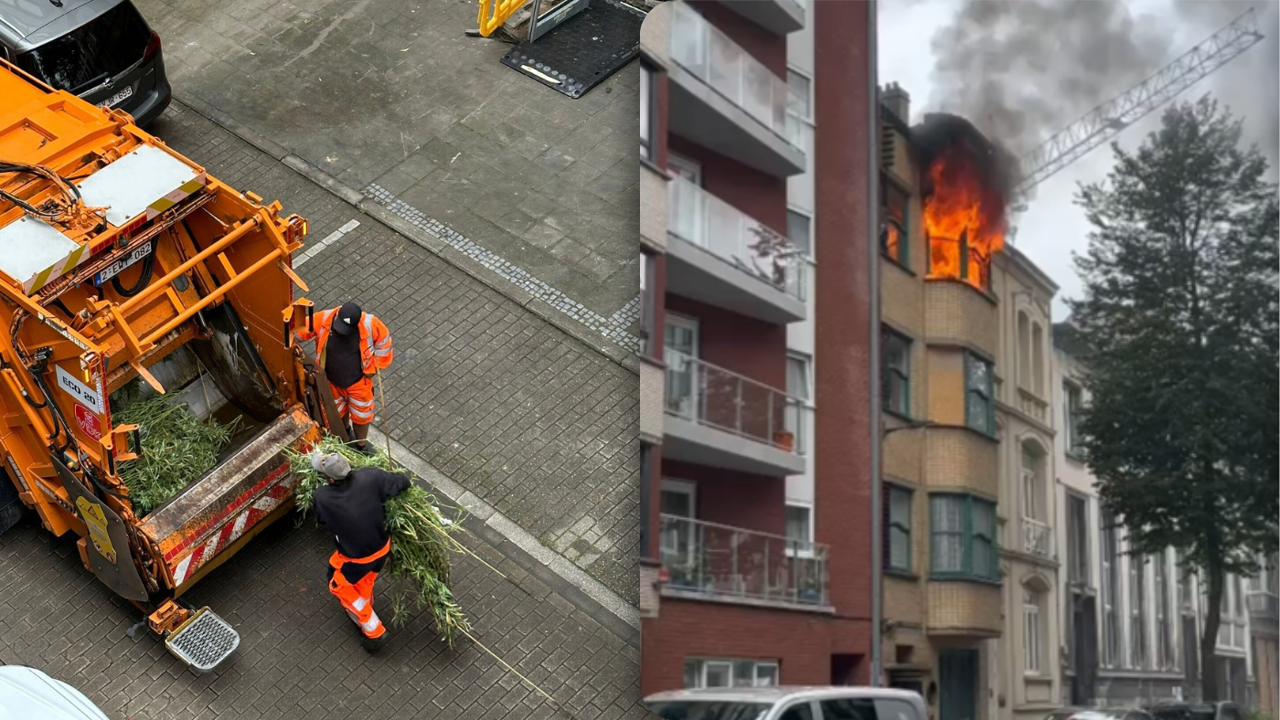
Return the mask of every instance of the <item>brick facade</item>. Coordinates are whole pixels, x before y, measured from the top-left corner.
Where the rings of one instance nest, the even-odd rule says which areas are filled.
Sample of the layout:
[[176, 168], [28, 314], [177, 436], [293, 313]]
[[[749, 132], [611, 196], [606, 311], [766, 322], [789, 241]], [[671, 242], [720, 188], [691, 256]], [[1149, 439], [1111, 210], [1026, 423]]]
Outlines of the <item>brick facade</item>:
[[[869, 679], [870, 558], [868, 528], [870, 484], [870, 393], [873, 389], [869, 371], [870, 311], [868, 176], [875, 159], [868, 157], [870, 93], [849, 90], [850, 77], [867, 77], [869, 69], [865, 43], [850, 39], [867, 37], [869, 16], [866, 4], [826, 2], [809, 5], [805, 19], [814, 29], [816, 127], [839, 128], [838, 132], [818, 133], [808, 164], [817, 190], [811, 239], [823, 251], [810, 292], [809, 317], [815, 327], [813, 398], [821, 398], [813, 428], [814, 453], [806, 458], [812, 473], [815, 541], [829, 546], [828, 606], [821, 611], [762, 605], [746, 597], [689, 600], [690, 588], [673, 584], [662, 591], [658, 616], [644, 619], [642, 690], [645, 694], [684, 686], [684, 661], [690, 658], [777, 660], [783, 684], [866, 683]], [[696, 521], [756, 533], [780, 536], [786, 534], [787, 478], [736, 472], [686, 456], [686, 461], [659, 460], [650, 525], [654, 530], [649, 553], [660, 555], [657, 534], [661, 476], [693, 484]], [[662, 310], [698, 320], [697, 358], [778, 391], [787, 388], [788, 326], [754, 319], [731, 306], [696, 301], [664, 291]], [[699, 164], [701, 190], [785, 236], [788, 228], [788, 182], [665, 130], [666, 105], [660, 97], [659, 166], [666, 167], [667, 149]], [[784, 82], [787, 75], [787, 37], [756, 24], [720, 1], [689, 0], [703, 18]], [[642, 48], [660, 65], [668, 55], [671, 6], [661, 6], [651, 13], [642, 31]], [[646, 236], [665, 230], [665, 200], [656, 200], [657, 183], [642, 178], [642, 230]], [[710, 390], [699, 398], [698, 422], [715, 429], [721, 393]], [[780, 425], [786, 403], [771, 402]]]
[[[642, 663], [641, 685], [647, 695], [655, 688], [683, 688], [684, 661], [688, 658], [720, 658], [774, 660], [779, 662], [781, 685], [824, 685], [833, 683], [831, 656], [841, 644], [856, 643], [866, 647], [865, 627], [862, 636], [833, 635], [831, 617], [820, 614], [720, 603], [679, 600], [668, 597], [662, 599], [661, 622], [646, 623], [642, 637]], [[864, 683], [866, 678], [853, 678]]]

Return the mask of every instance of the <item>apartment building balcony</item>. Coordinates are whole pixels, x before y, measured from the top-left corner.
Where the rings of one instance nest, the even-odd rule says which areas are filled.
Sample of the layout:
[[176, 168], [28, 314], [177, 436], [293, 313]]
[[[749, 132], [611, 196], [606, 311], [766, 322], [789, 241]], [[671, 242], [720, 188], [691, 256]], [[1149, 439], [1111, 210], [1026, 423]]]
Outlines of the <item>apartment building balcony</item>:
[[746, 604], [773, 605], [802, 610], [828, 612], [828, 546], [690, 518], [664, 514], [660, 516], [660, 559], [667, 578], [662, 591], [665, 596]]
[[1024, 516], [1021, 520], [1021, 529], [1022, 549], [1024, 553], [1046, 559], [1054, 559], [1053, 529], [1047, 523]]
[[806, 6], [797, 0], [721, 0], [723, 5], [756, 24], [778, 35], [786, 35], [803, 29], [806, 21]]
[[[674, 15], [671, 22], [671, 65], [669, 69], [669, 92], [668, 127], [669, 131], [780, 179], [803, 173], [805, 169], [805, 155], [801, 148], [800, 121], [787, 112], [791, 97], [785, 82], [707, 21], [685, 2], [671, 5]], [[755, 4], [759, 0], [742, 0], [741, 5]]]
[[803, 474], [806, 460], [799, 450], [810, 421], [810, 411], [800, 400], [772, 387], [674, 350], [667, 348], [664, 357], [666, 366], [663, 458], [768, 476]]
[[1280, 621], [1280, 597], [1273, 593], [1261, 591], [1250, 592], [1246, 597], [1248, 612], [1255, 620], [1265, 620], [1275, 623]]
[[794, 246], [762, 224], [684, 178], [677, 177], [668, 182], [669, 234], [678, 241], [668, 242], [666, 287], [670, 292], [772, 323], [785, 324], [803, 320], [806, 315], [806, 290], [802, 263]]

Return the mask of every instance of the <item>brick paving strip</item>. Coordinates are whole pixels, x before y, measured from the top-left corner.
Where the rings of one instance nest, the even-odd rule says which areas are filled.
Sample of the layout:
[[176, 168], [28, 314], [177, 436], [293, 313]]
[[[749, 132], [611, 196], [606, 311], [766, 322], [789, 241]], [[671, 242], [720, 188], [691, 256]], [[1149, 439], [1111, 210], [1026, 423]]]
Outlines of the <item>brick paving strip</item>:
[[177, 102], [153, 128], [158, 136], [235, 187], [260, 194], [309, 219], [312, 234], [300, 255], [299, 271], [318, 307], [331, 307], [353, 298], [388, 323], [396, 343], [396, 360], [385, 377], [391, 438], [451, 478], [465, 492], [493, 508], [538, 541], [527, 551], [540, 558], [553, 552], [633, 606], [637, 605], [638, 507], [638, 375], [562, 332], [564, 321], [552, 326], [483, 279], [426, 250], [392, 223], [384, 223], [267, 152]]
[[604, 317], [521, 268], [470, 240], [445, 223], [430, 217], [376, 183], [371, 184], [362, 191], [350, 187], [301, 157], [292, 153], [199, 98], [174, 96], [174, 103], [199, 114], [258, 149], [283, 163], [326, 190], [403, 235], [615, 362], [638, 374], [638, 361], [634, 353], [640, 340], [628, 331], [639, 321], [640, 301], [638, 296], [608, 317]]
[[[241, 632], [242, 647], [213, 673], [196, 677], [165, 652], [160, 641], [142, 632], [132, 639], [126, 633], [141, 615], [82, 569], [71, 539], [54, 539], [30, 519], [0, 538], [0, 585], [9, 589], [0, 599], [0, 663], [31, 665], [77, 687], [111, 716], [131, 720], [263, 716], [292, 718], [403, 717], [551, 718], [568, 711], [576, 718], [647, 718], [639, 697], [639, 622], [632, 607], [590, 579], [568, 572], [556, 560], [528, 552], [531, 539], [501, 515], [394, 441], [391, 452], [442, 504], [465, 508], [463, 544], [483, 562], [463, 554], [454, 554], [453, 589], [474, 627], [476, 638], [516, 672], [506, 668], [464, 640], [450, 651], [434, 636], [426, 612], [417, 613], [377, 657], [359, 651], [357, 633], [325, 590], [323, 568], [333, 540], [310, 523], [279, 522], [198, 585], [184, 600], [196, 607], [208, 604]], [[522, 678], [554, 698], [554, 704], [521, 682]], [[388, 581], [384, 580], [378, 596], [386, 598]], [[384, 616], [392, 613], [383, 599]]]

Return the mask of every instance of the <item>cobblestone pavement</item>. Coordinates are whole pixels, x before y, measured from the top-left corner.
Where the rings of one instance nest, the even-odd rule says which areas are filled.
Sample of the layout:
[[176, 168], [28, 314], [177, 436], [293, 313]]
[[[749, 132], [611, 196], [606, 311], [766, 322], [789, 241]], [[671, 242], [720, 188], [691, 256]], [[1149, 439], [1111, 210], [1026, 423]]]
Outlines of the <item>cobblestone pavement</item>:
[[387, 323], [395, 340], [396, 358], [385, 378], [390, 436], [637, 606], [638, 509], [638, 378], [470, 276], [369, 217], [194, 112], [175, 103], [151, 130], [236, 189], [282, 201], [286, 212], [297, 212], [309, 220], [310, 236], [297, 268], [319, 309], [355, 299]]
[[[25, 521], [0, 537], [0, 663], [32, 666], [78, 688], [114, 720], [202, 720], [208, 718], [273, 718], [280, 720], [427, 718], [565, 718], [561, 711], [465, 639], [451, 651], [435, 635], [426, 613], [413, 616], [374, 657], [361, 650], [358, 631], [325, 587], [324, 570], [333, 539], [309, 522], [299, 526], [290, 518], [276, 523], [183, 597], [191, 607], [208, 606], [238, 629], [242, 639], [237, 652], [212, 673], [197, 676], [168, 654], [160, 640], [144, 631], [131, 639], [126, 631], [142, 619], [141, 613], [111, 592], [82, 567], [71, 537], [53, 538], [29, 512]], [[462, 534], [462, 542], [508, 577], [504, 579], [466, 555], [455, 555], [452, 585], [480, 641], [582, 720], [651, 717], [639, 704], [639, 652], [474, 535]], [[385, 579], [375, 591], [380, 614], [392, 616]]]
[[626, 308], [638, 295], [638, 161], [636, 142], [639, 74], [634, 62], [578, 100], [567, 98], [499, 64], [509, 46], [497, 41], [463, 36], [476, 22], [478, 0], [218, 0], [138, 0], [139, 9], [163, 38], [166, 63], [176, 96], [198, 99], [365, 195], [381, 199], [390, 196], [425, 217], [448, 225], [458, 234], [550, 287], [549, 295], [569, 297], [575, 322], [633, 334], [638, 315]]

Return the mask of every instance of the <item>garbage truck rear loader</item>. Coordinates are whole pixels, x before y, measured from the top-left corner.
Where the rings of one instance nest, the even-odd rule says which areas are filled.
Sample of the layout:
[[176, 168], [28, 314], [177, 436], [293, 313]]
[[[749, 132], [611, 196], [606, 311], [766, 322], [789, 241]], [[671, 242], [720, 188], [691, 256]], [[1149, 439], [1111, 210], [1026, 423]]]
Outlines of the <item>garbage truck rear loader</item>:
[[[0, 239], [0, 533], [14, 523], [19, 504], [34, 511], [46, 530], [60, 537], [74, 532], [83, 564], [111, 590], [133, 602], [175, 655], [199, 672], [212, 669], [235, 649], [239, 635], [208, 608], [190, 609], [179, 598], [292, 507], [294, 484], [283, 449], [305, 450], [326, 431], [346, 437], [321, 371], [293, 341], [293, 329], [310, 318], [311, 302], [294, 296], [294, 286], [307, 290], [290, 265], [307, 231], [306, 221], [252, 194], [237, 192], [135, 126], [127, 114], [94, 107], [65, 92], [54, 91], [0, 59]], [[118, 470], [142, 451], [141, 428], [112, 421], [136, 393], [119, 393], [130, 382], [186, 402], [199, 416], [242, 417], [241, 429], [215, 467], [143, 517], [136, 513]]]

